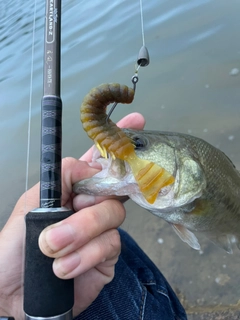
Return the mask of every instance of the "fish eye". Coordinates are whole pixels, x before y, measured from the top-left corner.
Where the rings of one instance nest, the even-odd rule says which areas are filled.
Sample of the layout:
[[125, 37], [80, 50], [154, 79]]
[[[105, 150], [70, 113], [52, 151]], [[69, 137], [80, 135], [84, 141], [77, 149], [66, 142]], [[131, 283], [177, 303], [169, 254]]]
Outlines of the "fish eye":
[[133, 136], [132, 139], [135, 146], [135, 149], [142, 149], [146, 147], [148, 143], [147, 139], [145, 137], [139, 136]]

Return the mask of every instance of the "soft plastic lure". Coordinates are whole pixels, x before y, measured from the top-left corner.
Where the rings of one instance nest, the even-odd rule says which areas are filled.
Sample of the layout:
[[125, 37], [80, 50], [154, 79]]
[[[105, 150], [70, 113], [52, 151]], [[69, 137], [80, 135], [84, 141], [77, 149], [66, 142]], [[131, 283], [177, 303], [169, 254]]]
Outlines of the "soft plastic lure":
[[107, 158], [109, 153], [113, 159], [117, 158], [125, 161], [129, 164], [140, 190], [143, 194], [145, 198], [149, 203], [153, 204], [157, 197], [160, 189], [174, 182], [174, 178], [168, 171], [154, 163], [137, 157], [134, 144], [116, 124], [109, 119], [107, 121], [106, 107], [111, 103], [115, 102], [128, 104], [132, 102], [134, 97], [134, 90], [126, 86], [115, 83], [103, 84], [91, 90], [85, 97], [81, 106], [81, 119], [84, 129], [88, 135], [94, 142], [103, 157]]

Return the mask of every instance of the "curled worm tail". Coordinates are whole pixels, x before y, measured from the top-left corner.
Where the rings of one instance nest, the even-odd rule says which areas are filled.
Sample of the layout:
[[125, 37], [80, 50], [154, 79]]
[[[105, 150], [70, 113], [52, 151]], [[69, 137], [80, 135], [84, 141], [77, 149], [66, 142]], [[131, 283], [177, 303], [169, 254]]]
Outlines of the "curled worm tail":
[[121, 159], [126, 158], [130, 151], [132, 152], [134, 149], [130, 140], [126, 136], [121, 129], [116, 126], [110, 119], [107, 121], [106, 107], [111, 103], [115, 102], [129, 104], [133, 101], [134, 95], [134, 90], [125, 85], [121, 85], [116, 83], [110, 84], [103, 84], [91, 90], [85, 97], [81, 106], [81, 119], [83, 126], [89, 137], [93, 140], [103, 156], [108, 152], [113, 156]]

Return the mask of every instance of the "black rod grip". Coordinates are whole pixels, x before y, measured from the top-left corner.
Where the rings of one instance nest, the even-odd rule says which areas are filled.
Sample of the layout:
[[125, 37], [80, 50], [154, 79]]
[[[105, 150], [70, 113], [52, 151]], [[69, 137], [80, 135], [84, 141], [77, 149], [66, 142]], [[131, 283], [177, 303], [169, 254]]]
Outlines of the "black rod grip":
[[61, 165], [62, 153], [61, 149], [62, 137], [62, 102], [60, 98], [55, 96], [44, 96], [42, 99], [42, 108], [41, 153], [40, 187], [40, 208], [61, 207]]
[[66, 218], [72, 214], [72, 212], [65, 208], [48, 209], [49, 211], [39, 208], [28, 213], [25, 218], [26, 226], [25, 272], [24, 279], [24, 311], [27, 315], [46, 318], [63, 314], [72, 309], [74, 302], [74, 292], [73, 279], [67, 280], [62, 280], [55, 276], [52, 269], [53, 258], [50, 258], [44, 255], [39, 249], [38, 240], [40, 234], [43, 229], [51, 224], [58, 222]]

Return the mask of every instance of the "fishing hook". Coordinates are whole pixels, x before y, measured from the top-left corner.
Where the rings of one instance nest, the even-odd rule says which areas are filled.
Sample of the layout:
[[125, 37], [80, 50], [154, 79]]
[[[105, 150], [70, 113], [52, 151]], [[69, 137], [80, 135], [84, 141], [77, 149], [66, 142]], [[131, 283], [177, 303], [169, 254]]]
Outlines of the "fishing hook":
[[[135, 93], [136, 90], [136, 85], [139, 79], [138, 76], [138, 71], [140, 67], [144, 67], [148, 65], [150, 62], [150, 60], [148, 50], [144, 44], [140, 49], [138, 56], [137, 63], [137, 65], [135, 69], [135, 73], [132, 77], [131, 79], [133, 84], [133, 89]], [[106, 123], [107, 123], [111, 115], [118, 104], [116, 101], [112, 106], [108, 114], [107, 113]]]

